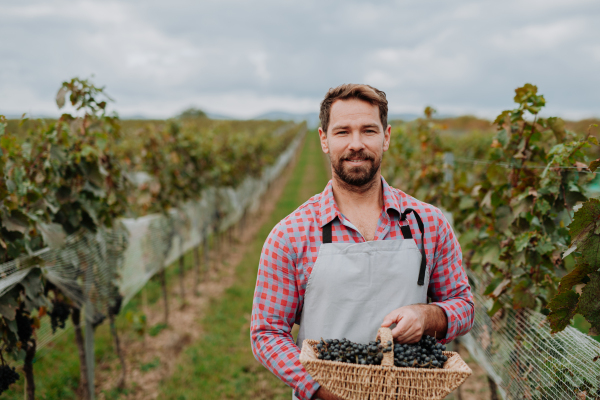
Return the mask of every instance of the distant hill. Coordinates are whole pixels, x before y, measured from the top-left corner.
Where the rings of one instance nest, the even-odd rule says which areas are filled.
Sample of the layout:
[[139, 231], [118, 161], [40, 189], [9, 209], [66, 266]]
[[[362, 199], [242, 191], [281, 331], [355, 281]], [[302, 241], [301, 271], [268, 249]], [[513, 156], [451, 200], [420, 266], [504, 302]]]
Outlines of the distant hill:
[[[319, 115], [317, 112], [309, 113], [294, 113], [282, 111], [271, 111], [252, 118], [255, 119], [282, 120], [290, 120], [299, 122], [302, 121], [307, 121], [308, 127], [311, 128], [317, 128], [320, 124]], [[391, 114], [387, 117], [389, 121], [395, 120], [412, 121], [420, 116], [416, 114], [403, 113], [399, 114]]]
[[271, 120], [289, 120], [297, 122], [306, 121], [309, 128], [313, 129], [319, 126], [319, 117], [317, 112], [309, 113], [293, 113], [282, 111], [270, 111], [262, 114], [253, 118], [253, 119], [258, 120], [262, 119]]

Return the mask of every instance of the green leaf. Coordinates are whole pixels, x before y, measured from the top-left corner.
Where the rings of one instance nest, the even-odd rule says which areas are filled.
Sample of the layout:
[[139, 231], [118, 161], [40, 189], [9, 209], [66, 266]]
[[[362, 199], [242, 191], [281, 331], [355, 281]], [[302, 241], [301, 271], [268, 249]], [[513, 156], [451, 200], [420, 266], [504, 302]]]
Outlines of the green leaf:
[[9, 215], [7, 212], [5, 212], [2, 219], [2, 223], [5, 229], [9, 231], [15, 231], [20, 233], [25, 234], [29, 227], [29, 218], [22, 212], [18, 210], [12, 210]]
[[530, 279], [525, 279], [520, 281], [517, 285], [515, 285], [512, 291], [513, 305], [514, 308], [534, 308], [536, 304], [536, 297], [531, 292], [532, 283]]
[[489, 181], [495, 186], [503, 185], [508, 182], [507, 177], [508, 176], [506, 168], [502, 167], [498, 165], [493, 164], [488, 167], [486, 175]]
[[18, 298], [20, 290], [18, 287], [14, 287], [3, 295], [0, 299], [0, 314], [6, 319], [11, 321], [15, 319], [16, 310], [18, 307]]
[[487, 314], [491, 317], [502, 308], [503, 308], [503, 303], [498, 299], [496, 299], [493, 304], [491, 308], [488, 310]]
[[61, 87], [57, 93], [56, 98], [56, 102], [59, 109], [61, 109], [65, 104], [65, 97], [68, 92], [68, 90], [65, 86], [61, 86]]
[[468, 196], [463, 196], [460, 201], [459, 205], [459, 209], [462, 210], [470, 209], [471, 208], [475, 205], [475, 201], [472, 197]]
[[564, 121], [560, 118], [556, 117], [550, 117], [547, 119], [548, 125], [554, 134], [558, 143], [560, 143], [564, 141], [566, 134], [565, 125]]
[[600, 166], [600, 158], [595, 160], [590, 163], [588, 168], [593, 172]]
[[589, 275], [590, 279], [589, 283], [582, 289], [581, 297], [580, 297], [577, 311], [583, 315], [588, 322], [592, 325], [591, 328], [600, 333], [600, 273], [595, 272]]
[[525, 232], [515, 238], [515, 252], [519, 252], [525, 249], [533, 237], [537, 236], [537, 232]]
[[57, 248], [61, 247], [65, 243], [66, 235], [63, 228], [60, 224], [54, 223], [47, 224], [39, 222], [37, 226], [39, 230], [42, 234], [45, 244], [52, 248]]
[[486, 288], [483, 294], [484, 295], [486, 296], [492, 294], [498, 285], [504, 281], [504, 277], [500, 275], [492, 279], [490, 283]]
[[547, 316], [553, 333], [559, 332], [565, 329], [569, 324], [576, 312], [579, 299], [579, 295], [573, 291], [569, 290], [569, 291], [559, 293], [549, 303], [547, 308], [551, 310], [550, 314]]
[[478, 231], [474, 229], [472, 229], [467, 231], [460, 235], [459, 240], [460, 245], [464, 248], [465, 247], [469, 244], [475, 239], [476, 239], [478, 235]]
[[41, 277], [41, 272], [40, 268], [33, 268], [27, 275], [20, 283], [20, 284], [24, 289], [26, 297], [26, 304], [28, 311], [32, 312], [31, 311], [47, 304], [45, 296], [43, 295], [44, 291], [43, 285]]

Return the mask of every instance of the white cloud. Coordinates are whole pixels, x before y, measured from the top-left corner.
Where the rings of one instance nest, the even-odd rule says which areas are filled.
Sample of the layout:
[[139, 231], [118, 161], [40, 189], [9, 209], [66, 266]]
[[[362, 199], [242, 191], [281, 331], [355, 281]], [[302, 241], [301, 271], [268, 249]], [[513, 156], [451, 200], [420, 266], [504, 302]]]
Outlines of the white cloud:
[[188, 0], [157, 1], [35, 0], [0, 4], [0, 113], [20, 114], [21, 110], [41, 114], [56, 113], [53, 97], [61, 81], [73, 76], [94, 77], [116, 100], [115, 108], [123, 114], [171, 115], [192, 104], [211, 111], [247, 117], [273, 109], [304, 112], [316, 109], [327, 88], [346, 82], [368, 82], [386, 91], [394, 112], [419, 111], [427, 104], [436, 106], [441, 113], [468, 113], [490, 116], [511, 105], [513, 89], [526, 82], [536, 83], [549, 101], [548, 110], [563, 115], [600, 116], [600, 74], [600, 48], [596, 39], [600, 36], [600, 4], [595, 0], [465, 0], [442, 2], [436, 0], [380, 2], [349, 0], [286, 2], [271, 0], [210, 0], [199, 2]]

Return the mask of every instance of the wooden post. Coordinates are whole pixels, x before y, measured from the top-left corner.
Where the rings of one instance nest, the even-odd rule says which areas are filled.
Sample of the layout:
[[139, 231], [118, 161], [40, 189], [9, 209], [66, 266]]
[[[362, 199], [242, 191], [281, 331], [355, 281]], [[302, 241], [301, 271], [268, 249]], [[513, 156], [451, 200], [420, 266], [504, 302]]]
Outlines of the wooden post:
[[169, 312], [168, 305], [168, 298], [167, 294], [166, 277], [165, 271], [163, 268], [160, 273], [159, 272], [160, 277], [163, 296], [164, 308], [164, 323], [168, 325], [168, 316]]
[[179, 266], [180, 288], [180, 292], [182, 304], [184, 303], [185, 299], [184, 281], [185, 279], [185, 260], [184, 256], [185, 256], [183, 243], [183, 239], [180, 235], [179, 239], [180, 247]]
[[182, 253], [179, 258], [179, 267], [180, 287], [180, 293], [182, 302], [186, 301], [185, 300], [184, 281], [185, 277], [185, 273], [184, 269], [185, 267], [184, 256]]
[[198, 244], [198, 245], [194, 247], [194, 256], [195, 274], [195, 278], [194, 293], [199, 296], [198, 286], [200, 282], [200, 269], [201, 265], [200, 254], [200, 244]]
[[499, 400], [496, 382], [488, 375], [488, 382], [490, 390], [490, 400]]
[[85, 400], [89, 400], [89, 394], [88, 377], [86, 357], [85, 351], [84, 340], [82, 331], [80, 323], [81, 323], [81, 310], [77, 308], [73, 307], [71, 316], [74, 327], [76, 345], [77, 345], [80, 363], [80, 385], [82, 392], [82, 398]]
[[121, 364], [122, 370], [121, 376], [117, 385], [118, 388], [124, 388], [126, 379], [126, 366], [124, 357], [121, 350], [119, 338], [115, 323], [115, 316], [109, 311], [110, 326], [111, 332], [115, 342], [115, 348]]
[[208, 228], [206, 227], [204, 228], [203, 243], [203, 247], [204, 265], [204, 269], [205, 273], [208, 272], [210, 266], [209, 264], [210, 260], [209, 259], [209, 255], [210, 247], [208, 239]]
[[23, 368], [25, 376], [25, 392], [27, 400], [35, 400], [35, 386], [33, 368], [33, 361], [35, 356], [36, 350], [36, 343], [35, 339], [31, 338], [29, 342], [25, 343], [26, 349], [26, 354]]
[[[87, 367], [88, 381], [88, 394], [90, 400], [94, 400], [95, 396], [95, 367], [94, 334], [94, 328], [91, 322], [85, 317], [85, 350]], [[88, 310], [90, 309], [86, 307]]]

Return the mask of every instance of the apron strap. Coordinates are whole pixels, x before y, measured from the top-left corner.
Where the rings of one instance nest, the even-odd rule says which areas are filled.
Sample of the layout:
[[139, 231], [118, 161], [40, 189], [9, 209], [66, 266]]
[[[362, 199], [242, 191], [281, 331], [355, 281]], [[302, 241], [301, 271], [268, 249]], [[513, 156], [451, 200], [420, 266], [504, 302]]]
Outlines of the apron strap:
[[[418, 280], [418, 286], [424, 286], [424, 281], [426, 269], [426, 256], [424, 251], [424, 225], [418, 213], [411, 208], [407, 208], [401, 215], [400, 221], [405, 221], [408, 214], [413, 213], [417, 221], [418, 226], [422, 236], [423, 248], [419, 251], [421, 251], [422, 256]], [[323, 239], [322, 244], [328, 244], [332, 243], [332, 221], [323, 226], [322, 231]], [[409, 225], [400, 227], [404, 239], [411, 239], [413, 238]]]
[[331, 223], [332, 225], [333, 220], [323, 226], [322, 230], [323, 238], [323, 244], [328, 244], [332, 243], [332, 228]]
[[[407, 214], [413, 213], [416, 219], [422, 238], [423, 249], [420, 250], [422, 255], [421, 263], [420, 268], [418, 280], [418, 286], [424, 286], [424, 281], [426, 269], [426, 255], [424, 249], [424, 225], [420, 217], [416, 211], [412, 208], [408, 208], [401, 214], [400, 221], [406, 221]], [[401, 231], [404, 239], [411, 239], [413, 238], [412, 234], [408, 225], [404, 226], [401, 226]]]

